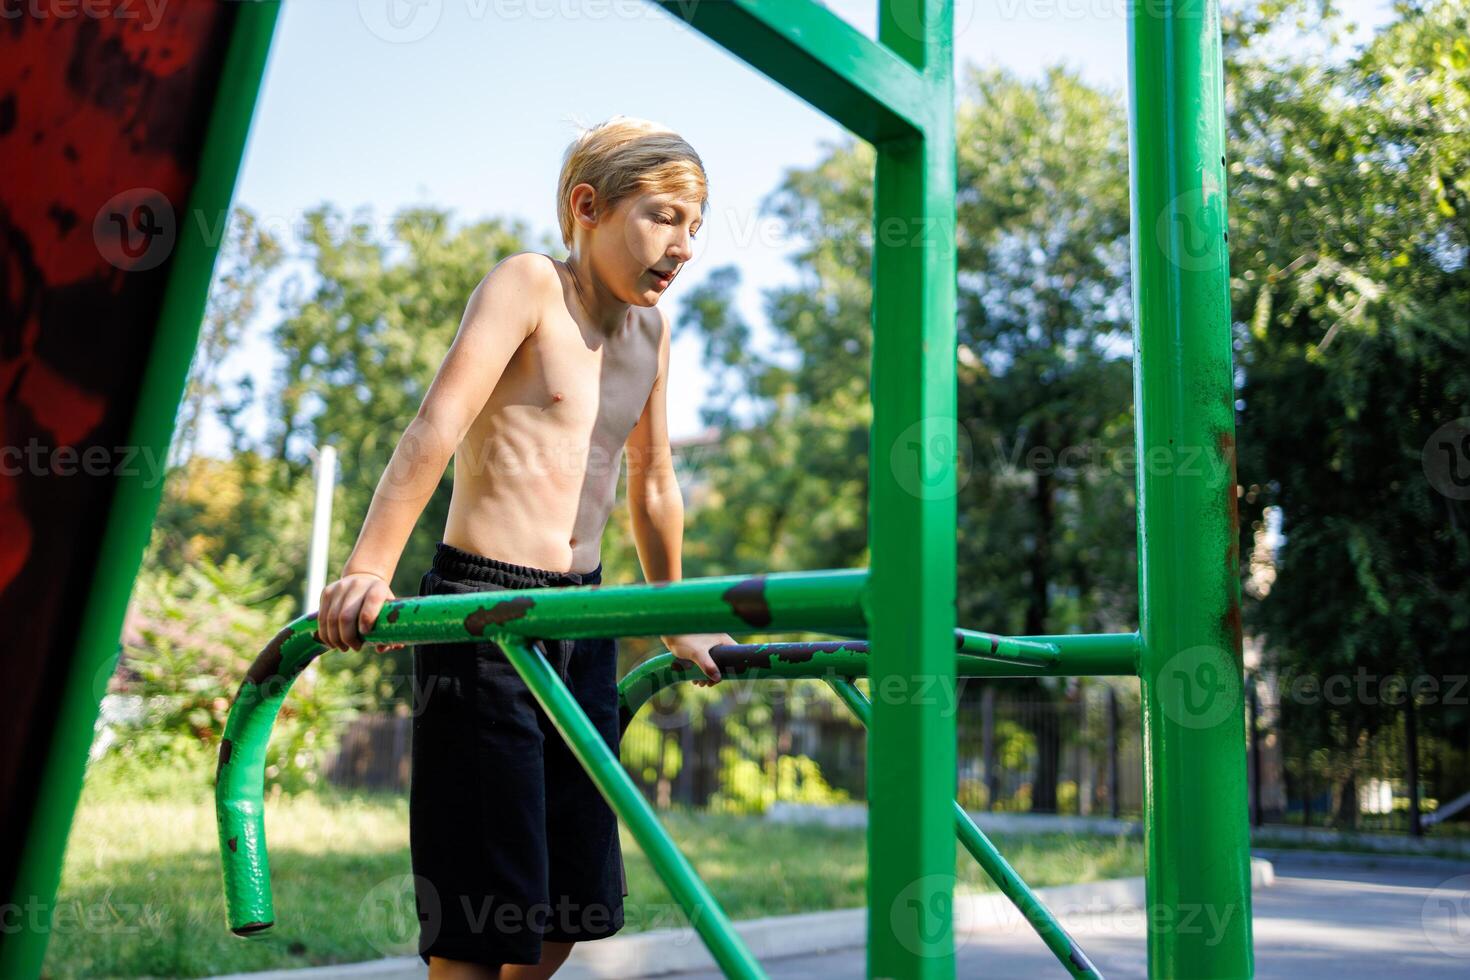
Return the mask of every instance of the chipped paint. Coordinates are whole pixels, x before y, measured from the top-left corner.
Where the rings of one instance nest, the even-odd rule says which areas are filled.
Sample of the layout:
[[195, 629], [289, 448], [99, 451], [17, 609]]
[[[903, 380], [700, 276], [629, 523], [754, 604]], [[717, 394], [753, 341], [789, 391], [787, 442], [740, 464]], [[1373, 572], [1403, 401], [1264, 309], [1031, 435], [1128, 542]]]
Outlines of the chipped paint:
[[464, 626], [467, 633], [474, 636], [483, 636], [485, 629], [489, 626], [502, 624], [523, 618], [535, 605], [535, 600], [528, 596], [520, 596], [498, 602], [487, 608], [482, 605], [465, 617]]
[[274, 677], [279, 674], [282, 661], [282, 646], [294, 634], [294, 626], [287, 626], [277, 633], [247, 669], [245, 678], [246, 682], [259, 686], [268, 678]]
[[765, 574], [758, 574], [745, 579], [721, 593], [722, 598], [730, 608], [734, 615], [749, 625], [760, 628], [767, 627], [772, 623], [772, 614], [764, 591]]

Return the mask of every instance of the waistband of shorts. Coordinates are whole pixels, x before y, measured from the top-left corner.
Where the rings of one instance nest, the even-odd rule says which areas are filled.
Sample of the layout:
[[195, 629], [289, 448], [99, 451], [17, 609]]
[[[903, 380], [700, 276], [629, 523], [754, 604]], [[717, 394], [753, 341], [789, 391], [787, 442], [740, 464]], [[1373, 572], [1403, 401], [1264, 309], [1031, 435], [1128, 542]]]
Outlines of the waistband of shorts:
[[496, 584], [509, 588], [560, 587], [601, 584], [602, 562], [589, 572], [553, 571], [508, 562], [460, 549], [441, 540], [437, 545], [432, 566], [435, 572], [448, 579]]

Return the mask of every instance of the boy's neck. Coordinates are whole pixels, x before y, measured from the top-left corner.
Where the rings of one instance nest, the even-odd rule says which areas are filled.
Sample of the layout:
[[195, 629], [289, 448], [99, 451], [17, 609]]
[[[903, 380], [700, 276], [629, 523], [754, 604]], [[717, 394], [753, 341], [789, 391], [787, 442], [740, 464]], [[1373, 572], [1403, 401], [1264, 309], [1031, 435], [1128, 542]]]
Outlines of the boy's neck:
[[604, 337], [613, 335], [626, 324], [631, 305], [619, 299], [608, 291], [594, 275], [586, 258], [578, 250], [573, 250], [566, 259], [565, 263], [573, 280], [576, 297], [591, 325]]

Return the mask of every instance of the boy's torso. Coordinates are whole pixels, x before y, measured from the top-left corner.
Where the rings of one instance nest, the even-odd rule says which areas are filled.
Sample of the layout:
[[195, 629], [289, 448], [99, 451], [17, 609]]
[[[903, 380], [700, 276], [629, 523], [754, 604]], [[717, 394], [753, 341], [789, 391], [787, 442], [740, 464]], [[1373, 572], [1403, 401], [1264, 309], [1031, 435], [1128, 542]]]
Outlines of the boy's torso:
[[602, 533], [612, 509], [625, 442], [643, 410], [657, 374], [661, 319], [655, 309], [633, 306], [618, 334], [609, 337], [579, 323], [571, 311], [572, 282], [563, 264], [546, 257], [562, 287], [549, 289], [536, 329], [513, 355], [491, 395], [456, 451], [452, 498], [444, 538], [450, 545], [500, 560], [555, 571], [590, 571], [599, 564]]

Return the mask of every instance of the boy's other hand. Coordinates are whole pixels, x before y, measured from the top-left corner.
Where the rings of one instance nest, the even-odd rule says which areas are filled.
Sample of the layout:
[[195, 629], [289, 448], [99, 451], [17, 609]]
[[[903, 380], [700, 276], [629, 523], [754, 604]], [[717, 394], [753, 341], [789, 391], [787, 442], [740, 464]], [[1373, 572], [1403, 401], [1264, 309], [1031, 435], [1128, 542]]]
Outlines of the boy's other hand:
[[[340, 579], [327, 585], [321, 595], [318, 614], [318, 639], [328, 647], [340, 650], [360, 649], [364, 641], [362, 636], [371, 630], [383, 606], [394, 598], [388, 582], [376, 574], [364, 572], [346, 574]], [[379, 651], [400, 649], [405, 644], [377, 644]]]
[[696, 686], [707, 687], [712, 686], [721, 680], [721, 674], [709, 653], [711, 647], [724, 644], [733, 644], [737, 642], [727, 633], [707, 633], [705, 634], [685, 634], [662, 637], [669, 649], [677, 658], [691, 662], [698, 666], [707, 678], [693, 681]]

